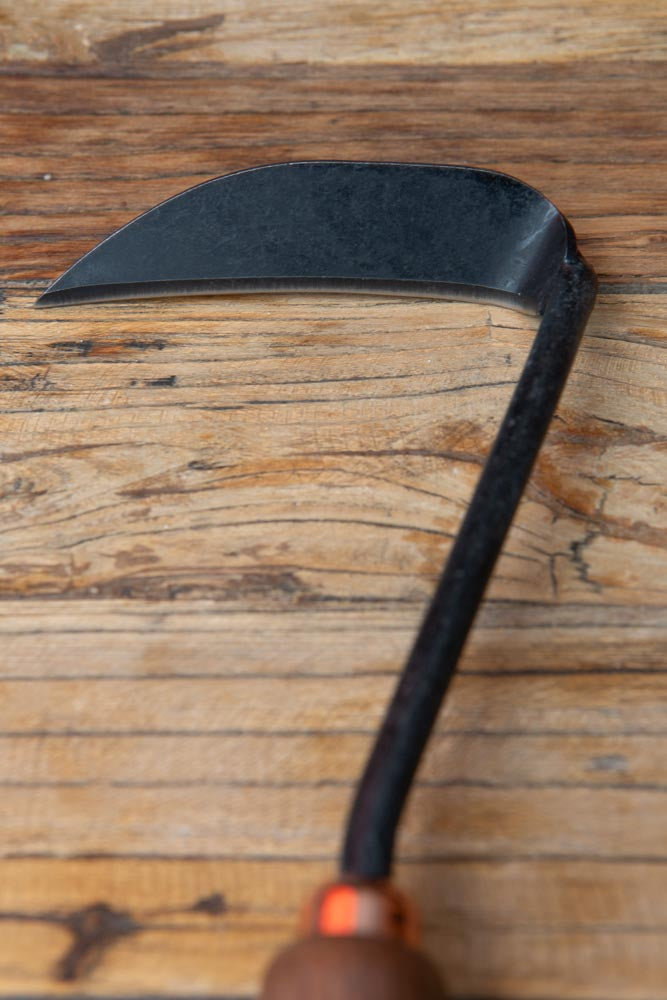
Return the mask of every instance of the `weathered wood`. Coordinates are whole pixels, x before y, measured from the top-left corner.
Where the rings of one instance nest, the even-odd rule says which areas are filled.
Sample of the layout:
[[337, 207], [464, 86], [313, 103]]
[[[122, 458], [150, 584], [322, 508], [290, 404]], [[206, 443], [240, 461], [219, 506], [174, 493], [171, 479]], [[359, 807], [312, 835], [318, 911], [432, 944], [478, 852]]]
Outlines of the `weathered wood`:
[[[6, 594], [166, 598], [182, 595], [212, 598], [235, 606], [312, 607], [357, 600], [425, 601], [441, 565], [525, 356], [533, 322], [502, 309], [334, 296], [327, 300], [291, 296], [277, 312], [270, 297], [228, 299], [224, 321], [216, 300], [163, 307], [156, 336], [153, 306], [122, 305], [42, 313], [35, 319], [18, 303], [3, 385], [6, 527], [0, 563], [0, 589]], [[640, 586], [643, 604], [664, 605], [664, 433], [667, 411], [659, 332], [642, 327], [641, 342], [623, 342], [618, 325], [644, 321], [642, 297], [603, 296], [549, 438], [494, 578], [489, 598], [604, 604], [633, 602]], [[26, 447], [25, 412], [35, 409], [35, 391], [40, 395]], [[120, 323], [109, 338], [106, 316]], [[69, 496], [67, 517], [61, 514], [62, 494]], [[25, 535], [25, 511], [31, 518], [31, 534]], [[471, 369], [471, 350], [481, 361]], [[653, 297], [664, 312], [664, 296]]]
[[1, 36], [6, 58], [38, 69], [48, 62], [91, 65], [107, 73], [147, 64], [164, 70], [233, 65], [259, 61], [345, 64], [349, 62], [470, 65], [524, 62], [548, 58], [562, 61], [611, 55], [648, 60], [664, 58], [664, 7], [660, 0], [647, 0], [638, 9], [617, 1], [559, 5], [543, 0], [527, 4], [521, 0], [484, 0], [473, 6], [463, 0], [425, 0], [416, 7], [399, 0], [367, 0], [360, 6], [341, 0], [324, 3], [293, 0], [288, 7], [261, 0], [249, 4], [241, 0], [192, 0], [185, 6], [178, 3], [122, 0], [105, 9], [82, 0], [50, 0], [46, 8], [30, 0], [8, 10]]
[[207, 177], [260, 162], [328, 156], [475, 163], [508, 171], [543, 189], [571, 218], [602, 283], [598, 305], [422, 768], [401, 836], [398, 880], [424, 911], [426, 944], [454, 995], [556, 1000], [665, 1000], [667, 911], [666, 470], [667, 393], [663, 358], [667, 325], [664, 4], [430, 3], [113, 3], [5, 4], [0, 21], [0, 323], [0, 996], [250, 997], [271, 954], [290, 939], [301, 902], [333, 872], [340, 830], [356, 777], [528, 349], [535, 321], [496, 307], [365, 297], [290, 295], [120, 303], [35, 312], [34, 296], [78, 255], [133, 215]]
[[[1, 865], [0, 970], [4, 989], [12, 995], [33, 995], [52, 979], [72, 941], [67, 919], [99, 900], [134, 924], [133, 932], [106, 942], [99, 964], [86, 975], [87, 995], [155, 995], [156, 965], [167, 971], [170, 996], [190, 996], [205, 992], [224, 970], [225, 982], [232, 995], [251, 995], [258, 970], [293, 934], [294, 913], [311, 889], [331, 875], [328, 863], [307, 861], [107, 859], [67, 861], [34, 859], [5, 862]], [[519, 860], [463, 861], [403, 865], [399, 872], [401, 883], [420, 899], [426, 922], [426, 943], [454, 991], [484, 995], [502, 988], [510, 995], [520, 995], [526, 981], [544, 983], [545, 995], [581, 995], [582, 983], [590, 982], [590, 962], [600, 970], [584, 995], [597, 996], [603, 988], [624, 999], [637, 996], [637, 982], [642, 982], [642, 996], [661, 998], [667, 969], [663, 944], [667, 894], [665, 866], [635, 861]]]

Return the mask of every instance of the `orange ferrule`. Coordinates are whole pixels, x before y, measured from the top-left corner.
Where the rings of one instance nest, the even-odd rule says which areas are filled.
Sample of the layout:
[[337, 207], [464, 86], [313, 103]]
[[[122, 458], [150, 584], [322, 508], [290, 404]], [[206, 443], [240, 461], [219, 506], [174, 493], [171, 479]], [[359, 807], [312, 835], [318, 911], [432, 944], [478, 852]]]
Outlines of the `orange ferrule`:
[[315, 896], [305, 914], [304, 927], [305, 933], [326, 936], [363, 937], [374, 937], [397, 940], [413, 945], [417, 944], [419, 936], [417, 918], [413, 909], [396, 889], [386, 882], [343, 883], [325, 885]]

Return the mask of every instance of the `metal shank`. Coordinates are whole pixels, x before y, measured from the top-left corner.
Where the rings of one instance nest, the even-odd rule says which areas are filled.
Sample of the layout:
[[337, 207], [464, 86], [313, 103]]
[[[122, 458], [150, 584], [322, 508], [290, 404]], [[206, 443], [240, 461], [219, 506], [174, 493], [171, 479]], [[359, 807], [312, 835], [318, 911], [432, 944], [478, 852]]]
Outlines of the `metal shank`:
[[596, 277], [574, 248], [562, 264], [532, 348], [452, 549], [445, 568], [391, 702], [360, 783], [348, 823], [341, 865], [344, 873], [365, 878], [384, 878], [390, 874], [396, 829], [418, 765], [521, 496], [562, 391], [595, 298]]

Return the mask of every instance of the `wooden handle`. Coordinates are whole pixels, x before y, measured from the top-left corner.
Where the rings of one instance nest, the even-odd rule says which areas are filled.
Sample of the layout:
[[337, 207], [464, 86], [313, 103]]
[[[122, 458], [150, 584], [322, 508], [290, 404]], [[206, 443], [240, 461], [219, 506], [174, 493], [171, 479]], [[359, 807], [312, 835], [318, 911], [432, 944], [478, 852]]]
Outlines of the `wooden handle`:
[[400, 941], [367, 937], [335, 937], [313, 936], [296, 943], [277, 956], [268, 971], [260, 1000], [444, 1000], [445, 994], [435, 969], [427, 957]]

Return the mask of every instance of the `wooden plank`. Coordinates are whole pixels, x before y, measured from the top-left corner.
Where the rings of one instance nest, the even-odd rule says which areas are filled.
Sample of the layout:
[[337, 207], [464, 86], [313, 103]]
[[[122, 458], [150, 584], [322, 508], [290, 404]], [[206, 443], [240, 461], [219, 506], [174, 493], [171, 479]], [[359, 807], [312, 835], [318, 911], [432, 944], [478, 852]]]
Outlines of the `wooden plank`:
[[354, 9], [344, 0], [309, 3], [304, 0], [293, 0], [288, 9], [278, 9], [268, 0], [258, 0], [250, 6], [240, 0], [195, 0], [185, 9], [176, 3], [118, 2], [109, 10], [70, 0], [49, 0], [48, 17], [34, 17], [41, 9], [29, 0], [6, 18], [1, 37], [5, 59], [39, 69], [45, 62], [80, 63], [111, 72], [147, 64], [164, 70], [221, 64], [272, 61], [343, 65], [349, 62], [475, 65], [528, 62], [546, 58], [567, 62], [578, 58], [610, 55], [653, 61], [663, 58], [664, 6], [657, 0], [645, 3], [629, 17], [626, 4], [615, 2], [590, 2], [563, 7], [544, 0], [527, 4], [516, 0], [486, 0], [472, 7], [461, 0], [453, 0], [445, 5], [427, 0], [416, 9], [397, 0], [371, 0]]
[[[47, 674], [26, 680], [1, 682], [5, 733], [75, 732], [196, 731], [205, 732], [261, 730], [266, 732], [371, 730], [376, 726], [385, 701], [394, 685], [394, 674], [339, 670], [338, 675], [321, 676], [272, 670], [268, 662], [262, 675], [241, 673], [198, 678], [184, 674], [173, 679], [167, 675], [63, 679], [52, 681]], [[504, 675], [493, 672], [463, 673], [456, 680], [452, 696], [442, 718], [455, 732], [472, 728], [486, 732], [524, 731], [530, 733], [588, 731], [592, 733], [623, 735], [634, 731], [663, 734], [667, 723], [667, 710], [663, 700], [667, 679], [665, 672], [649, 671], [618, 677], [615, 671], [582, 673], [541, 670], [537, 666]]]
[[[222, 977], [236, 995], [252, 993], [256, 968], [265, 964], [275, 947], [290, 938], [294, 911], [311, 889], [330, 875], [326, 863], [214, 860], [180, 862], [112, 859], [64, 861], [33, 859], [0, 864], [0, 922], [0, 975], [13, 991], [52, 994], [62, 970], [62, 959], [72, 942], [71, 917], [101, 903], [126, 920], [131, 932], [107, 942], [86, 968], [85, 995], [138, 995], [137, 990], [155, 990], [156, 967], [169, 955], [167, 980], [160, 983], [174, 996], [217, 996]], [[666, 923], [667, 868], [664, 864], [556, 861], [477, 862], [402, 866], [398, 881], [421, 900], [427, 940], [455, 992], [471, 983], [482, 993], [500, 983], [507, 995], [528, 996], [524, 983], [526, 971], [533, 981], [555, 982], [563, 993], [575, 994], [577, 983], [585, 982], [587, 962], [597, 961], [602, 970], [597, 989], [609, 984], [620, 997], [634, 997], [639, 963], [646, 962], [650, 974], [643, 977], [644, 996], [658, 998], [666, 969], [660, 941]], [[479, 954], [471, 977], [468, 968], [470, 954]]]
[[[233, 129], [221, 137], [215, 114], [191, 112], [186, 115], [192, 132], [183, 133], [183, 115], [170, 114], [154, 117], [147, 112], [124, 116], [104, 113], [69, 115], [68, 130], [74, 144], [69, 167], [81, 166], [90, 158], [89, 147], [92, 142], [100, 150], [109, 147], [103, 162], [111, 174], [128, 146], [147, 164], [157, 164], [161, 153], [167, 148], [176, 167], [180, 159], [219, 147], [222, 139], [227, 147], [237, 146], [243, 135], [252, 138], [269, 127], [266, 113], [247, 112], [238, 116]], [[525, 155], [526, 135], [535, 125], [539, 112], [517, 114], [513, 129], [508, 131], [502, 118], [477, 107], [466, 112], [470, 127], [478, 132], [484, 127], [484, 135], [475, 135], [477, 154], [483, 161], [496, 153], [501, 142], [507, 160], [518, 160]], [[613, 154], [622, 162], [636, 163], [656, 142], [654, 131], [662, 124], [659, 109], [635, 106], [619, 110], [616, 126], [618, 132]], [[0, 120], [12, 148], [19, 149], [29, 136], [39, 135], [38, 159], [31, 158], [31, 167], [39, 169], [40, 158], [53, 157], [60, 149], [60, 139], [48, 126], [53, 113], [46, 109], [43, 113], [27, 116], [3, 115]], [[604, 132], [602, 115], [598, 110], [580, 115], [570, 137], [579, 158], [591, 165], [602, 160], [604, 153], [600, 148], [600, 139]], [[420, 111], [402, 126], [404, 137], [413, 141], [427, 142], [445, 127], [451, 136], [462, 115], [450, 110], [444, 118], [441, 110]], [[382, 133], [396, 114], [396, 107], [383, 111], [361, 110], [338, 121], [339, 142], [356, 141], [357, 130], [373, 127]], [[270, 125], [286, 140], [303, 130], [303, 122], [287, 111], [271, 111]], [[309, 112], [308, 119], [311, 141], [320, 144], [331, 122], [331, 111]], [[538, 161], [552, 155], [557, 146], [557, 136], [536, 135], [531, 144], [531, 157]], [[567, 115], [562, 112], [551, 115], [556, 127], [565, 125]], [[109, 140], [109, 126], [114, 123], [113, 142]], [[20, 158], [8, 158], [4, 162], [11, 166]], [[461, 149], [465, 156], [472, 145]]]
[[[39, 598], [0, 601], [0, 634], [2, 641], [0, 676], [8, 679], [44, 676], [44, 656], [48, 657], [48, 677], [196, 676], [249, 673], [278, 672], [332, 676], [345, 664], [349, 669], [366, 673], [395, 671], [408, 651], [420, 619], [421, 600], [377, 603], [372, 610], [326, 606], [304, 609], [288, 604], [275, 608], [245, 610], [228, 604], [213, 609], [206, 601], [151, 602], [96, 598], [85, 603], [85, 616], [78, 600], [64, 601], [49, 599], [48, 610]], [[486, 601], [464, 655], [462, 669], [515, 673], [522, 669], [577, 672], [596, 671], [648, 671], [664, 667], [664, 608], [544, 603], [513, 604], [505, 601]]]
[[[150, 598], [200, 596], [236, 607], [316, 607], [359, 600], [423, 602], [430, 592], [524, 359], [533, 322], [502, 309], [362, 297], [286, 298], [277, 312], [272, 297], [227, 299], [223, 319], [218, 302], [200, 300], [183, 314], [178, 305], [165, 306], [163, 334], [146, 336], [152, 308], [136, 305], [73, 309], [73, 320], [39, 312], [33, 320], [24, 294], [9, 297], [7, 307], [16, 317], [6, 347], [9, 360], [0, 390], [4, 413], [5, 546], [0, 558], [0, 589], [6, 593]], [[665, 605], [663, 432], [667, 412], [660, 322], [666, 297], [658, 295], [652, 325], [647, 327], [643, 297], [603, 296], [598, 320], [594, 320], [488, 594], [494, 600], [619, 604]], [[107, 315], [128, 317], [110, 338], [103, 321]], [[629, 328], [641, 329], [640, 342], [622, 340]], [[479, 351], [480, 367], [471, 376], [470, 351]], [[71, 498], [68, 516], [60, 516], [63, 494]], [[23, 528], [26, 511], [33, 521], [29, 538]]]
[[[265, 732], [201, 733], [145, 732], [128, 734], [107, 732], [82, 733], [52, 732], [1, 736], [0, 784], [10, 786], [21, 785], [35, 789], [35, 799], [40, 789], [66, 783], [85, 786], [122, 785], [135, 788], [194, 784], [213, 787], [338, 785], [352, 788], [372, 736], [371, 732]], [[452, 732], [442, 725], [435, 735], [417, 782], [425, 787], [552, 788], [624, 787], [659, 792], [665, 788], [663, 762], [667, 744], [667, 735], [642, 733], [590, 735], [579, 732], [540, 733]]]
[[[639, 115], [635, 134], [642, 135], [640, 124], [649, 115], [659, 115], [658, 102], [665, 91], [661, 66], [611, 53], [608, 58], [588, 58], [573, 65], [556, 61], [477, 65], [472, 73], [447, 63], [420, 67], [412, 63], [367, 65], [363, 60], [345, 67], [345, 71], [317, 62], [296, 65], [278, 61], [223, 66], [219, 76], [179, 77], [177, 87], [168, 85], [171, 73], [179, 71], [173, 66], [161, 76], [136, 72], [142, 83], [138, 87], [135, 76], [89, 73], [82, 84], [80, 65], [29, 67], [22, 71], [2, 62], [2, 112], [32, 116], [54, 115], [62, 118], [97, 113], [119, 117], [153, 112], [154, 116], [204, 114], [229, 117], [232, 128], [236, 114], [293, 112], [307, 120], [308, 113], [328, 111], [346, 116], [371, 110], [403, 112], [411, 105], [416, 112], [440, 112], [445, 123], [472, 113], [485, 113], [497, 135], [500, 115], [509, 131], [537, 123], [538, 115], [561, 115], [564, 123], [573, 100], [579, 99], [582, 118], [602, 130], [603, 115], [609, 108], [609, 81], [614, 79], [614, 97], [624, 128], [631, 127], [624, 115], [632, 108]], [[605, 134], [612, 159], [618, 122], [607, 114]], [[574, 135], [581, 133], [579, 117], [568, 117]], [[221, 110], [218, 97], [224, 92], [227, 102]], [[562, 164], [571, 170], [576, 164], [568, 158]], [[654, 153], [660, 156], [660, 143], [656, 140]], [[528, 160], [530, 150], [526, 148], [523, 159]], [[629, 199], [639, 192], [628, 192]]]
[[[351, 789], [338, 786], [228, 786], [221, 789], [193, 784], [158, 787], [121, 781], [112, 786], [62, 785], [41, 787], [8, 785], [3, 788], [4, 815], [0, 819], [0, 829], [6, 857], [19, 857], [49, 853], [94, 855], [112, 853], [129, 856], [317, 858], [335, 864], [339, 846], [340, 824], [350, 805]], [[522, 787], [429, 787], [414, 790], [398, 844], [403, 857], [426, 861], [448, 858], [584, 857], [665, 859], [664, 817], [666, 789], [596, 788], [541, 787], [538, 783]], [[627, 815], [641, 816], [641, 823], [627, 823]]]

